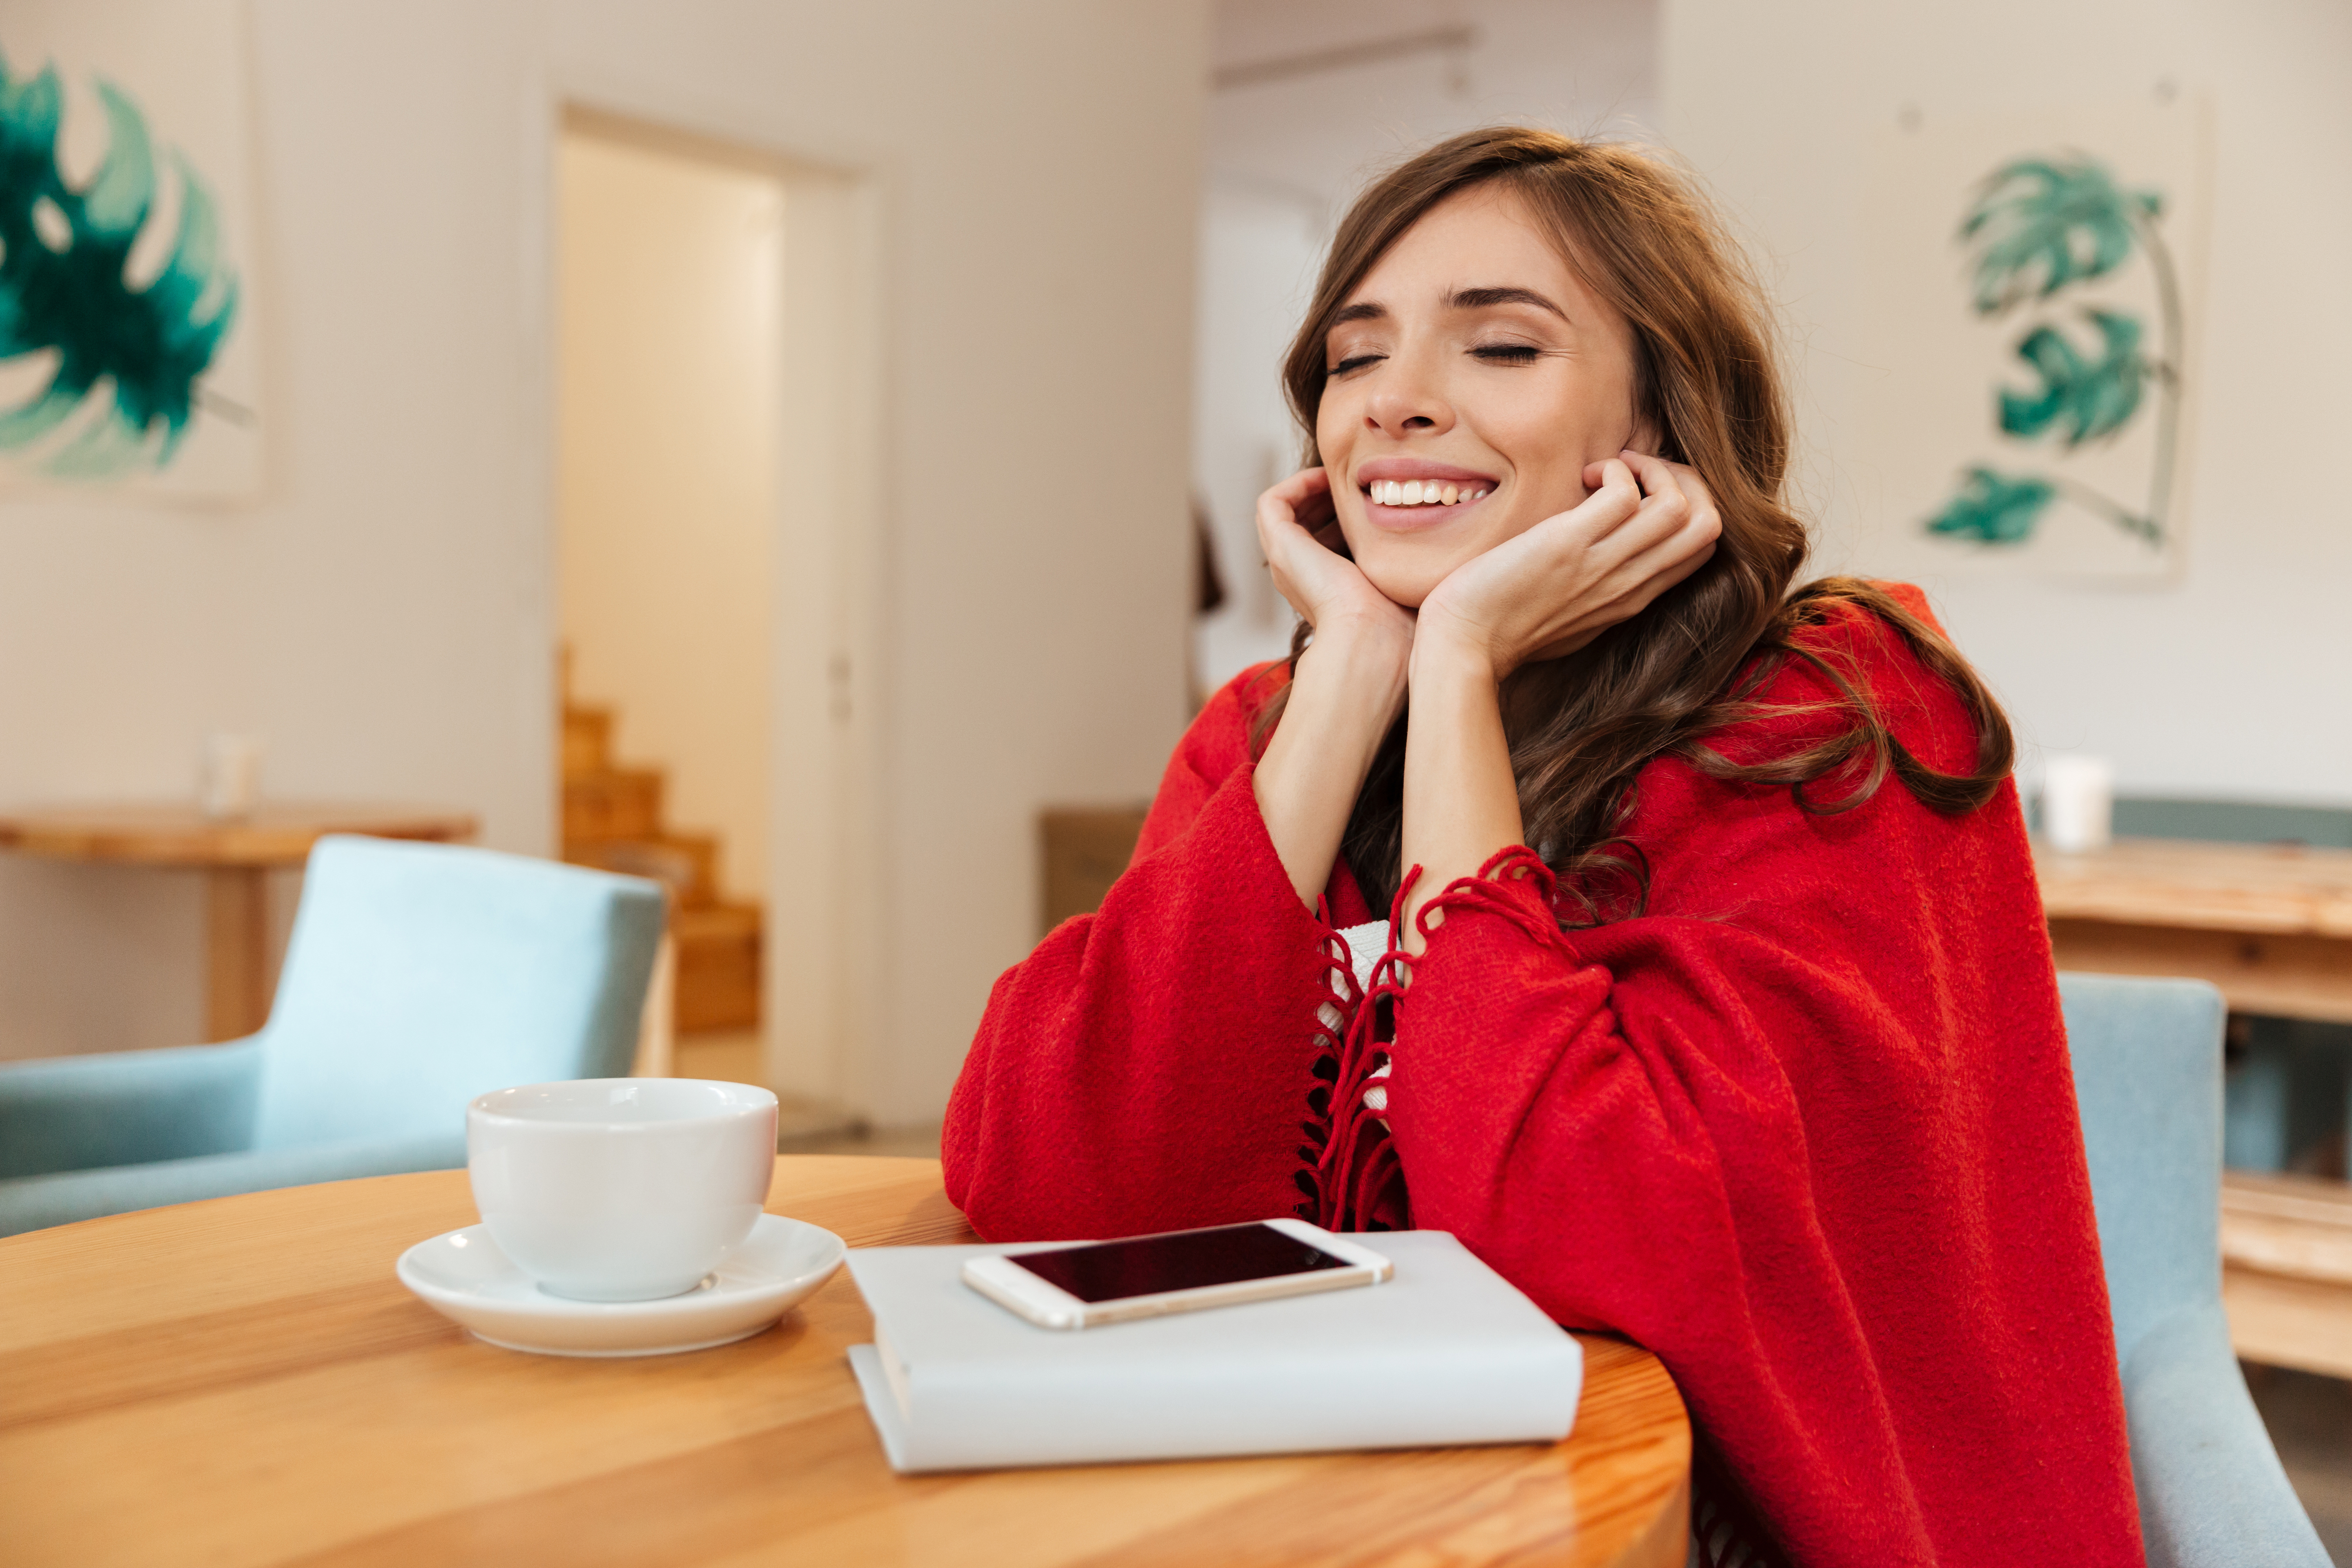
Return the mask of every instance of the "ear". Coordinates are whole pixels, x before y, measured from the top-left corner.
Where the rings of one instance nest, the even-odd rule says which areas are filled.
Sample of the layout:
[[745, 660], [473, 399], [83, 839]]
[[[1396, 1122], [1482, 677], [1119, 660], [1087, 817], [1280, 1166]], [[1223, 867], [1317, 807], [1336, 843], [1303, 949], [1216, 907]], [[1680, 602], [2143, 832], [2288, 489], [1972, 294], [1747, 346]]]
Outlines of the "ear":
[[1625, 448], [1645, 455], [1663, 458], [1667, 457], [1663, 432], [1654, 419], [1647, 414], [1637, 414], [1633, 421], [1632, 432], [1625, 443]]

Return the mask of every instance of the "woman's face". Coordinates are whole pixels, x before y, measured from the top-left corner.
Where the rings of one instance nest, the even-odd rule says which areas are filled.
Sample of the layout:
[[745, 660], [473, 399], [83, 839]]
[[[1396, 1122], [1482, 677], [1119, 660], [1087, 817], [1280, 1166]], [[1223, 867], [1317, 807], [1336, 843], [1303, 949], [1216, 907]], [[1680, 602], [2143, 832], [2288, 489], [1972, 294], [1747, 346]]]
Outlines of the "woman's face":
[[1326, 340], [1328, 379], [1317, 417], [1317, 436], [1339, 522], [1357, 564], [1377, 589], [1396, 604], [1415, 608], [1455, 566], [1585, 500], [1585, 466], [1652, 443], [1635, 423], [1633, 333], [1622, 316], [1584, 287], [1515, 194], [1491, 183], [1454, 195], [1424, 215], [1376, 262], [1344, 304]]

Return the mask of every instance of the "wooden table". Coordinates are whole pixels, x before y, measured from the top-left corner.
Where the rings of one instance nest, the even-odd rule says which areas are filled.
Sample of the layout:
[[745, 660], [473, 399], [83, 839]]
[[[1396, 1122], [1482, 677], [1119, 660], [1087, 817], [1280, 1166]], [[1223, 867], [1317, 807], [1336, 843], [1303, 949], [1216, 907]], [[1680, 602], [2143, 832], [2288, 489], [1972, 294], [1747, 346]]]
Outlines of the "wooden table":
[[2125, 838], [2104, 851], [2066, 855], [2036, 846], [2036, 866], [2059, 968], [2102, 973], [2191, 976], [2209, 980], [2222, 991], [2232, 1011], [2352, 1024], [2352, 850]]
[[[643, 1360], [579, 1361], [501, 1351], [475, 1341], [398, 1286], [392, 1265], [406, 1245], [477, 1219], [463, 1172], [388, 1177], [234, 1197], [91, 1221], [0, 1241], [0, 1557], [14, 1568], [161, 1564], [755, 1564], [1601, 1563], [1683, 1568], [1690, 1436], [1680, 1397], [1656, 1359], [1621, 1342], [1586, 1337], [1587, 1382], [1573, 1436], [1559, 1444], [900, 1478], [887, 1470], [845, 1357], [872, 1325], [845, 1269], [776, 1329], [719, 1350]], [[931, 1161], [784, 1156], [769, 1205], [864, 1244], [969, 1241]]]
[[446, 810], [362, 805], [270, 803], [237, 818], [208, 818], [191, 805], [127, 805], [36, 809], [0, 816], [0, 848], [75, 861], [202, 869], [206, 882], [207, 1005], [205, 1040], [240, 1038], [259, 1029], [268, 1016], [267, 875], [269, 870], [299, 867], [319, 837], [334, 832], [415, 840], [447, 841], [471, 838], [478, 826], [471, 815]]
[[[2106, 850], [2064, 856], [2037, 846], [2036, 863], [2055, 957], [2061, 970], [2205, 978], [2221, 990], [2231, 1011], [2352, 1024], [2352, 850], [2126, 838]], [[2232, 1170], [2223, 1174], [2221, 1224], [2224, 1298], [2235, 1348], [2245, 1359], [2352, 1377], [2352, 1189], [2341, 1183], [2298, 1176], [2262, 1176]]]

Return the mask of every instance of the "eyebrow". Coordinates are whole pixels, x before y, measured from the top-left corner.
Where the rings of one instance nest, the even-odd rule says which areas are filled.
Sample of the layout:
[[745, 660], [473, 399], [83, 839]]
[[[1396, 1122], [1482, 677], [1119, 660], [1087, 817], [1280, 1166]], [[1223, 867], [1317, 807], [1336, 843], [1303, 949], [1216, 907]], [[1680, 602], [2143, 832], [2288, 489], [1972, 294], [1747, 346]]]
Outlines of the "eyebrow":
[[1511, 304], [1533, 306], [1552, 313], [1564, 321], [1568, 321], [1566, 314], [1552, 301], [1533, 290], [1517, 287], [1495, 287], [1457, 290], [1448, 301], [1453, 308], [1460, 310], [1475, 310]]
[[[1454, 310], [1481, 310], [1505, 305], [1526, 305], [1541, 309], [1568, 322], [1569, 318], [1556, 304], [1534, 290], [1518, 287], [1487, 287], [1456, 290], [1446, 302]], [[1335, 314], [1330, 324], [1334, 327], [1358, 321], [1385, 319], [1390, 313], [1387, 307], [1375, 301], [1364, 301], [1347, 306]]]

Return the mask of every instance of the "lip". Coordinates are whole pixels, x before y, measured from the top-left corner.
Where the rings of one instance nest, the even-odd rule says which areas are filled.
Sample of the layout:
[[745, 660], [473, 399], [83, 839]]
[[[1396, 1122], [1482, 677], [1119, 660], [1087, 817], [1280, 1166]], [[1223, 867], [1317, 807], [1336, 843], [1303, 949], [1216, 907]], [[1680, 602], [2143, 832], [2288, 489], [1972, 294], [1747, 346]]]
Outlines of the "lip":
[[1499, 487], [1500, 481], [1491, 475], [1458, 467], [1420, 459], [1395, 458], [1382, 458], [1367, 461], [1357, 468], [1352, 477], [1358, 488], [1374, 481], [1434, 480], [1460, 485], [1485, 485], [1491, 489]]

